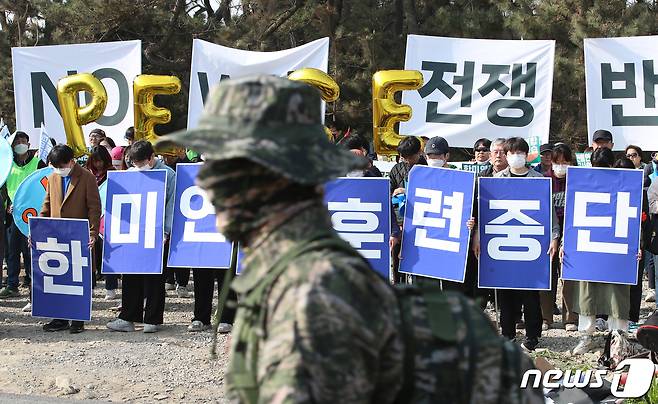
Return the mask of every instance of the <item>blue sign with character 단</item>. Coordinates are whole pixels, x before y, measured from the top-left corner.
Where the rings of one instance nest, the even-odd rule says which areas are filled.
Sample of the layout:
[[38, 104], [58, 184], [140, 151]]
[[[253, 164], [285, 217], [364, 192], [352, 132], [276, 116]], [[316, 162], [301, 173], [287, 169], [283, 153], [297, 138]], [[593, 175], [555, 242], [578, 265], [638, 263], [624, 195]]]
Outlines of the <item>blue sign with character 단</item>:
[[70, 320], [91, 321], [92, 289], [92, 264], [89, 246], [89, 225], [88, 220], [34, 217], [30, 217], [29, 222], [29, 230], [32, 243], [31, 253], [32, 267], [32, 316]]
[[409, 175], [402, 239], [400, 272], [416, 275], [459, 282], [464, 282], [470, 235], [466, 225], [472, 214], [475, 173], [450, 169], [428, 167], [415, 165]]
[[567, 177], [564, 236], [564, 253], [562, 279], [635, 285], [637, 281], [637, 256], [639, 247], [642, 210], [643, 174], [641, 170], [601, 168], [569, 167]]
[[161, 274], [164, 248], [164, 222], [166, 175], [166, 170], [148, 170], [146, 171], [108, 171], [107, 182], [107, 194], [105, 208], [105, 236], [103, 240], [103, 274]]
[[548, 254], [552, 237], [552, 218], [553, 208], [551, 196], [551, 178], [479, 178], [479, 230], [480, 238], [479, 287], [484, 288], [542, 290], [551, 290], [551, 260]]
[[325, 199], [333, 227], [340, 236], [351, 244], [362, 256], [368, 260], [373, 269], [383, 277], [389, 279], [390, 260], [389, 243], [391, 225], [389, 189], [389, 180], [385, 178], [359, 177], [351, 177], [349, 178], [341, 178], [328, 182], [325, 186]]
[[229, 268], [231, 261], [232, 243], [216, 230], [215, 209], [207, 198], [205, 191], [195, 184], [195, 180], [202, 163], [177, 164], [176, 189], [176, 199], [172, 227], [168, 265], [172, 267], [217, 268]]

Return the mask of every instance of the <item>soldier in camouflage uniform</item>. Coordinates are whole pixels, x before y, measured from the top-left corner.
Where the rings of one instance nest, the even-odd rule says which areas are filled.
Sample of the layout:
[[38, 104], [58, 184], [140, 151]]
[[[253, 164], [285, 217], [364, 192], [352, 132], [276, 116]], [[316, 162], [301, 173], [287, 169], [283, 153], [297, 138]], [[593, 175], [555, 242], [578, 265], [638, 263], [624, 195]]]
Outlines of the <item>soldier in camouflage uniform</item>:
[[247, 403], [321, 402], [326, 403], [491, 403], [510, 404], [544, 402], [536, 391], [518, 389], [522, 372], [532, 366], [517, 346], [502, 339], [479, 308], [459, 294], [444, 293], [433, 287], [411, 286], [394, 291], [363, 258], [333, 231], [322, 197], [322, 186], [327, 180], [364, 166], [350, 153], [327, 142], [321, 123], [319, 92], [304, 84], [270, 76], [224, 81], [210, 94], [198, 128], [166, 136], [164, 144], [178, 144], [201, 152], [206, 162], [197, 177], [216, 209], [218, 229], [229, 239], [244, 246], [243, 270], [232, 286], [239, 296], [228, 371], [225, 378], [229, 397]]

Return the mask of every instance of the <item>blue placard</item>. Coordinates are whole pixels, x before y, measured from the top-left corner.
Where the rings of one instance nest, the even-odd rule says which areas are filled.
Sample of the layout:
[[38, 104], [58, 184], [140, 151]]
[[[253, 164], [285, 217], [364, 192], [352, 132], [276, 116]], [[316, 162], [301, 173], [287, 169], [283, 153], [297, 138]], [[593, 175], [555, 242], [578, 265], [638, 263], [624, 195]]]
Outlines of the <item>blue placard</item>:
[[46, 195], [47, 178], [54, 170], [50, 167], [37, 170], [23, 180], [17, 189], [13, 203], [13, 211], [12, 215], [15, 223], [18, 228], [26, 237], [29, 233], [28, 221], [30, 217], [39, 215]]
[[331, 219], [333, 227], [341, 237], [347, 241], [368, 260], [374, 270], [385, 278], [389, 279], [390, 263], [389, 241], [391, 225], [389, 189], [389, 180], [385, 178], [358, 177], [360, 178], [340, 178], [325, 184], [325, 200]]
[[29, 221], [29, 227], [32, 244], [31, 252], [32, 272], [32, 316], [70, 320], [91, 321], [92, 289], [92, 264], [89, 246], [89, 225], [87, 220], [31, 217]]
[[166, 177], [166, 170], [149, 170], [145, 171], [108, 171], [105, 222], [102, 274], [162, 274], [164, 227], [164, 220]]
[[411, 170], [407, 189], [401, 252], [400, 272], [428, 277], [460, 282], [464, 282], [470, 235], [466, 223], [472, 215], [475, 173], [450, 169], [428, 167], [415, 165]]
[[567, 177], [564, 235], [564, 256], [562, 274], [563, 279], [635, 285], [637, 281], [637, 256], [639, 248], [642, 201], [643, 174], [641, 170], [599, 168], [569, 167]]
[[479, 230], [480, 238], [479, 287], [484, 288], [542, 290], [551, 290], [551, 260], [548, 252], [552, 236], [552, 219], [551, 178], [479, 178]]
[[176, 199], [172, 226], [168, 266], [173, 267], [216, 268], [229, 268], [231, 259], [232, 243], [216, 230], [215, 209], [207, 198], [205, 191], [194, 183], [202, 163], [177, 164], [176, 189]]

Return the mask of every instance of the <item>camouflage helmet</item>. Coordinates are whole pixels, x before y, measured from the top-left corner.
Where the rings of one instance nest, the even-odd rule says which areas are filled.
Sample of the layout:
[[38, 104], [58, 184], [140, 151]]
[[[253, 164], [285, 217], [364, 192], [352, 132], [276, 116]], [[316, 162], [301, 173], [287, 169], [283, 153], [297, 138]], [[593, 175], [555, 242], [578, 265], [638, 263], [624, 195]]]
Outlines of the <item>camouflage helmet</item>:
[[321, 102], [319, 91], [309, 85], [279, 77], [262, 75], [254, 77], [223, 81], [210, 92], [197, 128], [166, 135], [158, 142], [158, 146], [180, 145], [199, 152], [207, 162], [244, 158], [263, 166], [295, 182], [307, 185], [322, 184], [331, 179], [364, 166], [364, 161], [358, 159], [346, 150], [329, 142], [323, 128], [321, 117]]

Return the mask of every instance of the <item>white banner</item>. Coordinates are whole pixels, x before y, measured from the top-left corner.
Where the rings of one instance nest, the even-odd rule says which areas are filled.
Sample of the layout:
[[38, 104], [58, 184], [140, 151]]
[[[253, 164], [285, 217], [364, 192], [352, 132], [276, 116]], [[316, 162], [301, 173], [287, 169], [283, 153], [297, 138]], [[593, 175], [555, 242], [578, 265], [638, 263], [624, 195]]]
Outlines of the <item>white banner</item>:
[[188, 128], [196, 127], [209, 90], [222, 79], [235, 78], [258, 74], [269, 74], [281, 76], [285, 76], [290, 72], [304, 67], [314, 68], [327, 72], [328, 62], [329, 38], [323, 38], [294, 48], [275, 52], [260, 52], [240, 50], [226, 47], [194, 38], [193, 45], [188, 110]]
[[416, 91], [403, 91], [402, 103], [412, 106], [412, 119], [400, 124], [400, 133], [404, 135], [445, 137], [451, 147], [472, 147], [477, 139], [517, 136], [521, 137], [540, 136], [544, 143], [548, 141], [554, 60], [555, 41], [549, 40], [487, 40], [408, 35], [406, 48], [405, 69], [422, 71], [424, 79], [424, 86]]
[[[59, 143], [67, 143], [57, 99], [56, 89], [58, 80], [68, 75], [78, 73], [91, 73], [101, 80], [108, 94], [108, 104], [102, 117], [96, 122], [83, 126], [85, 135], [95, 128], [101, 128], [118, 144], [125, 144], [124, 135], [127, 128], [134, 125], [132, 81], [141, 73], [141, 40], [134, 41], [29, 47], [12, 48], [13, 77], [16, 115], [16, 129], [29, 133], [32, 143], [36, 145], [42, 122], [48, 128], [53, 138]], [[85, 96], [80, 95], [80, 106], [87, 103]]]
[[614, 150], [623, 150], [627, 145], [634, 144], [646, 150], [658, 150], [658, 139], [655, 135], [658, 125], [658, 112], [655, 95], [658, 82], [658, 68], [653, 60], [658, 59], [658, 36], [640, 36], [636, 37], [584, 39], [585, 58], [588, 135], [590, 145], [593, 133], [599, 129], [607, 129], [613, 134]]

